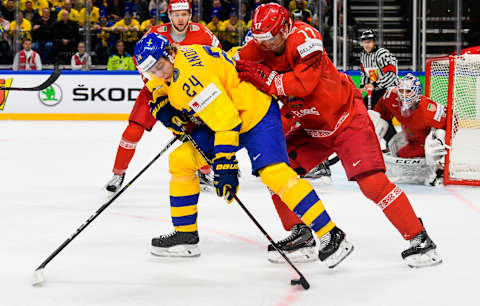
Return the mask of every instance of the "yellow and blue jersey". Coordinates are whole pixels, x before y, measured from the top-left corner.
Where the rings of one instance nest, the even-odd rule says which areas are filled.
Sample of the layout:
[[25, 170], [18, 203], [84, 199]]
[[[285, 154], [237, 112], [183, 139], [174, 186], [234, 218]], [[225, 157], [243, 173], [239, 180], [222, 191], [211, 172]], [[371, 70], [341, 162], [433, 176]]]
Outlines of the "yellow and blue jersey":
[[239, 144], [239, 134], [248, 132], [261, 121], [267, 112], [271, 103], [271, 97], [261, 92], [251, 84], [240, 80], [236, 71], [234, 61], [224, 52], [219, 48], [215, 48], [208, 46], [192, 45], [180, 47], [176, 54], [173, 75], [168, 92], [170, 102], [172, 106], [191, 115], [197, 116], [215, 132], [215, 146], [214, 150], [217, 157], [224, 153], [228, 156], [238, 150]]

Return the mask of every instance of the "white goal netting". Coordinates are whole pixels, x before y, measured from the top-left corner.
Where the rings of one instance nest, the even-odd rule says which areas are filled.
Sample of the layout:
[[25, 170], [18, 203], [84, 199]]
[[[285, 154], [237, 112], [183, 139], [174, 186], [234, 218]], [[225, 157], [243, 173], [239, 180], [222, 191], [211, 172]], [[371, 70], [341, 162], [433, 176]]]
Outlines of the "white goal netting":
[[430, 61], [430, 75], [429, 90], [430, 96], [433, 100], [446, 106], [448, 103], [448, 98], [449, 80], [453, 80], [453, 97], [452, 102], [453, 108], [452, 125], [446, 129], [451, 129], [451, 148], [449, 156], [448, 165], [449, 179], [461, 181], [470, 180], [480, 180], [480, 54], [467, 54], [454, 57], [454, 73], [450, 76], [449, 69], [449, 58], [444, 58]]

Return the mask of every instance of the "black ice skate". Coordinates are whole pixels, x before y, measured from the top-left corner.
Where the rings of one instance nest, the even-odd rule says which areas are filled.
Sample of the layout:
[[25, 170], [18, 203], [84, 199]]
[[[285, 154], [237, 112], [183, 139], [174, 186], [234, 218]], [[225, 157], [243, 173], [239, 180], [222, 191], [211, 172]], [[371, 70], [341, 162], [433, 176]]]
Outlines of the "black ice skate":
[[437, 254], [436, 250], [436, 246], [434, 242], [433, 242], [424, 229], [420, 233], [410, 240], [410, 247], [401, 253], [403, 259], [409, 267], [414, 268], [418, 268], [436, 265], [442, 263], [442, 258]]
[[323, 162], [311, 170], [306, 174], [305, 173], [304, 178], [315, 180], [319, 179], [318, 180], [325, 184], [332, 184], [331, 173], [331, 171], [327, 162]]
[[[316, 260], [316, 243], [310, 228], [301, 222], [300, 224], [294, 225], [291, 230], [291, 234], [283, 240], [276, 242], [276, 244], [292, 262], [311, 262]], [[283, 263], [284, 261], [283, 257], [278, 253], [271, 243], [268, 247], [268, 260], [273, 263]]]
[[346, 257], [350, 255], [354, 248], [350, 242], [345, 239], [345, 234], [342, 230], [335, 226], [332, 230], [324, 235], [320, 239], [320, 247], [318, 256], [320, 260], [326, 264], [328, 268], [333, 268], [343, 261]]
[[198, 248], [199, 236], [197, 231], [193, 232], [178, 232], [174, 231], [172, 233], [158, 237], [152, 239], [152, 245], [151, 254], [158, 256], [173, 257], [194, 257], [200, 255], [200, 249]]
[[120, 175], [114, 175], [111, 180], [107, 183], [106, 188], [106, 190], [110, 192], [115, 193], [120, 189], [123, 183], [125, 177], [125, 173], [124, 173]]
[[200, 171], [197, 171], [197, 175], [199, 179], [200, 183], [200, 187], [202, 191], [206, 191], [213, 192], [215, 189], [213, 180], [214, 178], [214, 173], [212, 170], [209, 174], [205, 174]]

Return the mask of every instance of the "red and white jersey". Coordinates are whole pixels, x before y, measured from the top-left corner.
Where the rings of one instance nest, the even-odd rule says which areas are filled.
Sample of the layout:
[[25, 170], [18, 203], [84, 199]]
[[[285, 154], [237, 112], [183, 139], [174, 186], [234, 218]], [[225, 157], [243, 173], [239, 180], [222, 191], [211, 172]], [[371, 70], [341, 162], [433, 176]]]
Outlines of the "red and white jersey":
[[278, 55], [270, 51], [264, 51], [252, 40], [240, 50], [239, 59], [260, 62], [281, 74], [281, 84], [275, 84], [280, 93], [298, 98], [294, 103], [288, 105], [290, 109], [307, 133], [313, 137], [330, 137], [345, 127], [354, 115], [354, 94], [361, 95], [347, 75], [338, 72], [324, 50], [321, 34], [313, 27], [303, 22], [295, 21], [287, 38], [284, 52]]
[[179, 42], [174, 41], [171, 35], [171, 31], [172, 25], [169, 23], [161, 25], [153, 26], [145, 35], [152, 33], [157, 33], [162, 35], [166, 37], [172, 44], [175, 43], [181, 45], [191, 45], [195, 44], [204, 45], [208, 45], [214, 47], [221, 47], [220, 43], [216, 36], [207, 28], [201, 24], [192, 22], [187, 26], [187, 30], [185, 38]]
[[381, 117], [385, 120], [391, 120], [394, 116], [400, 122], [409, 142], [414, 142], [418, 144], [424, 144], [426, 136], [427, 136], [432, 128], [445, 129], [446, 127], [446, 110], [444, 106], [433, 101], [429, 98], [425, 96], [420, 96], [420, 101], [417, 108], [407, 117], [402, 117], [400, 110], [400, 104], [397, 92], [397, 87], [390, 87], [386, 92], [382, 98], [378, 100], [374, 110], [380, 113]]
[[[195, 44], [204, 45], [208, 45], [214, 47], [222, 47], [219, 41], [213, 33], [209, 29], [204, 26], [200, 24], [191, 22], [188, 26], [185, 38], [180, 42], [176, 42], [172, 39], [171, 34], [171, 23], [164, 24], [151, 27], [144, 36], [150, 33], [156, 33], [160, 34], [164, 36], [168, 39], [171, 44], [175, 43], [181, 45], [191, 45]], [[147, 83], [148, 79], [142, 76], [144, 83]], [[136, 61], [134, 56], [134, 62], [136, 66]]]

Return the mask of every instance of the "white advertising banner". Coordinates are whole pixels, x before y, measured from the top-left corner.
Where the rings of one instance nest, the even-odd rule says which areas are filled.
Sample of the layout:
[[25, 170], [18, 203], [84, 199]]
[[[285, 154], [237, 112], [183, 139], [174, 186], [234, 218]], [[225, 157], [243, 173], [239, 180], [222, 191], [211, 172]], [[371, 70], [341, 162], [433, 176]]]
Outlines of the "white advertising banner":
[[[65, 71], [53, 85], [42, 91], [16, 91], [0, 92], [0, 119], [13, 119], [9, 114], [83, 114], [80, 119], [88, 119], [88, 114], [97, 114], [97, 119], [106, 118], [98, 115], [103, 114], [129, 114], [140, 91], [143, 86], [143, 82], [137, 73], [110, 73], [106, 71], [98, 72], [79, 72]], [[0, 71], [0, 86], [25, 87], [37, 86], [48, 78], [49, 72], [24, 73]], [[55, 115], [50, 117], [55, 120]], [[36, 119], [30, 115], [31, 119]]]

